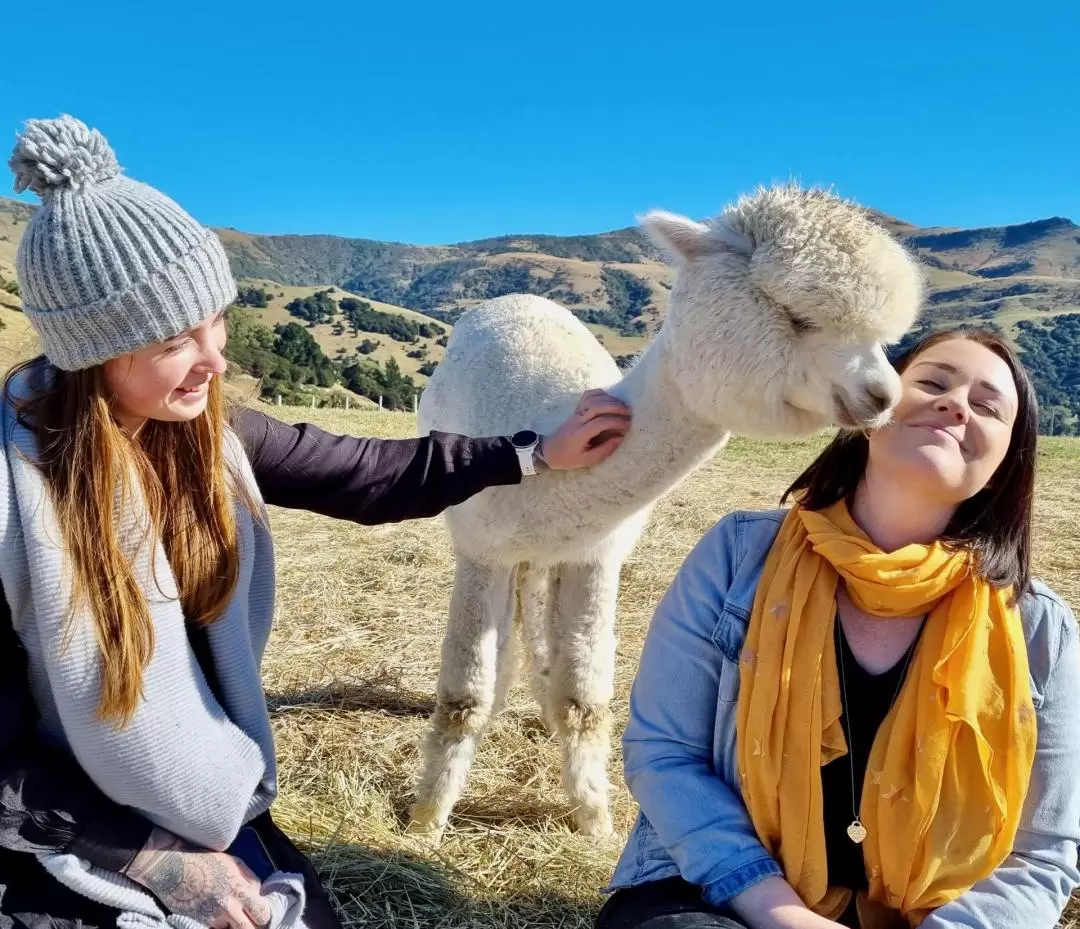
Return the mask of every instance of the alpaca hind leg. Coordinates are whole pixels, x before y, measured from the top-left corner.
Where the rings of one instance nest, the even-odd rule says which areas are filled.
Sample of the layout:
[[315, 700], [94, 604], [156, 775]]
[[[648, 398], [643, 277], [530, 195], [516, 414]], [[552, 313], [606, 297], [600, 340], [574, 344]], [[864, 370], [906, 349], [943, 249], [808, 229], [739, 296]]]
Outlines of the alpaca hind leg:
[[612, 832], [607, 764], [610, 752], [611, 720], [609, 707], [613, 694], [615, 643], [615, 612], [620, 564], [614, 562], [560, 565], [554, 615], [554, 633], [559, 648], [553, 668], [549, 701], [563, 747], [563, 784], [572, 805], [578, 830], [588, 835], [605, 836]]
[[518, 613], [529, 658], [530, 678], [532, 693], [539, 706], [548, 732], [554, 734], [557, 728], [550, 713], [549, 685], [556, 644], [552, 631], [554, 602], [553, 590], [554, 572], [547, 567], [523, 566], [524, 570], [519, 587]]
[[512, 621], [500, 622], [497, 626], [497, 653], [498, 657], [496, 687], [491, 715], [494, 719], [504, 708], [509, 690], [518, 678], [522, 667], [522, 651], [516, 627], [523, 624], [521, 603], [522, 581], [528, 569], [527, 564], [518, 564], [514, 570], [511, 591]]
[[437, 689], [437, 703], [422, 750], [422, 762], [408, 828], [413, 832], [441, 832], [464, 789], [477, 745], [491, 717], [496, 695], [500, 640], [507, 641], [507, 634], [511, 616], [512, 569], [483, 565], [460, 557], [457, 563]]

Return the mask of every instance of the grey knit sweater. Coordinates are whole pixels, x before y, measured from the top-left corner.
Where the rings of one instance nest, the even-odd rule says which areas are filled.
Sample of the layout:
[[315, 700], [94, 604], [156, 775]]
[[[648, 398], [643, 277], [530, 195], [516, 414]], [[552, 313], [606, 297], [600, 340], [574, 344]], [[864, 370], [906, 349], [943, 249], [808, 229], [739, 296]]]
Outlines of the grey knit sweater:
[[[28, 654], [31, 685], [46, 739], [70, 750], [101, 791], [116, 802], [135, 809], [155, 824], [199, 846], [224, 851], [244, 823], [270, 806], [277, 790], [274, 748], [260, 676], [260, 663], [271, 626], [274, 603], [274, 561], [270, 533], [242, 507], [237, 509], [241, 564], [238, 586], [224, 616], [208, 629], [208, 638], [223, 703], [216, 701], [190, 648], [174, 579], [159, 541], [146, 545], [132, 558], [151, 607], [156, 645], [143, 677], [144, 695], [131, 723], [123, 729], [97, 718], [100, 689], [100, 656], [92, 620], [77, 614], [69, 628], [70, 584], [65, 556], [44, 481], [33, 461], [37, 453], [34, 437], [16, 422], [13, 408], [0, 403], [0, 582], [12, 605], [18, 632]], [[250, 468], [237, 439], [230, 434], [229, 454], [253, 499], [261, 500]], [[134, 511], [122, 515], [129, 530], [137, 531], [146, 514]]]

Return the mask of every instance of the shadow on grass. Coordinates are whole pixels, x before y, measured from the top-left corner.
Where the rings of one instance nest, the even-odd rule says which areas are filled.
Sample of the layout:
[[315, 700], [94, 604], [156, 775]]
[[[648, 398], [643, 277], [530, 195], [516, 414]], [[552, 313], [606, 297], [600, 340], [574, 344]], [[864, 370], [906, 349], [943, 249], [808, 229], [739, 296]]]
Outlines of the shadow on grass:
[[355, 845], [342, 845], [309, 851], [347, 929], [482, 929], [588, 929], [603, 902], [599, 893], [593, 901], [574, 900], [554, 889], [540, 893], [532, 892], [502, 896], [489, 894], [483, 886], [446, 861], [421, 859], [405, 853], [378, 851]]
[[[490, 829], [520, 828], [546, 832], [551, 825], [563, 826], [570, 832], [573, 828], [573, 818], [565, 803], [544, 801], [527, 798], [518, 799], [501, 795], [485, 796], [466, 796], [456, 803], [450, 816], [449, 827], [456, 829], [474, 826]], [[396, 791], [392, 797], [392, 808], [399, 827], [405, 830], [409, 821], [409, 809], [416, 797], [411, 789]]]
[[349, 681], [337, 681], [323, 686], [290, 688], [279, 692], [267, 694], [267, 704], [271, 715], [318, 711], [335, 712], [367, 711], [398, 717], [427, 717], [435, 710], [435, 699], [430, 695], [404, 689], [396, 677], [388, 674], [373, 678]]

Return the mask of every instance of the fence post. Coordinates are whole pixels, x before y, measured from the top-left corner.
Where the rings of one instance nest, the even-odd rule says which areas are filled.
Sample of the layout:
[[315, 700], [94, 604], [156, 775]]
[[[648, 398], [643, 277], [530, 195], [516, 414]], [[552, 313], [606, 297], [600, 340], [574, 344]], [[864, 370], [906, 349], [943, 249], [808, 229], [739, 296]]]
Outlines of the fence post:
[[412, 405], [413, 413], [416, 414], [418, 407], [417, 395], [414, 392], [412, 399]]
[[382, 395], [379, 395], [378, 401], [378, 405], [381, 412], [383, 409], [383, 399]]
[[276, 397], [276, 405], [280, 407], [282, 404], [282, 398], [280, 394], [279, 393]]
[[311, 402], [311, 408], [313, 411], [316, 407], [316, 399], [314, 395], [312, 395]]

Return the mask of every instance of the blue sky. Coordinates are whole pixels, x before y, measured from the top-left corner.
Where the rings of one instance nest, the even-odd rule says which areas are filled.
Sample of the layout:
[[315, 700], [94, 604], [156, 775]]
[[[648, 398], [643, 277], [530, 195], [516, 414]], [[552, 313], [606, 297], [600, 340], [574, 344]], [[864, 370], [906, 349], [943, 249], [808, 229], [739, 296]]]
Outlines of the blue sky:
[[9, 34], [0, 80], [0, 126], [10, 144], [24, 119], [70, 112], [106, 133], [128, 173], [169, 193], [202, 222], [258, 232], [326, 233], [438, 244], [514, 232], [588, 233], [631, 225], [636, 213], [658, 206], [702, 218], [758, 184], [791, 178], [832, 185], [837, 192], [922, 225], [997, 225], [1060, 214], [1080, 222], [1080, 4], [1076, 0], [851, 2], [654, 2], [434, 3], [304, 0], [57, 3]]

